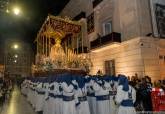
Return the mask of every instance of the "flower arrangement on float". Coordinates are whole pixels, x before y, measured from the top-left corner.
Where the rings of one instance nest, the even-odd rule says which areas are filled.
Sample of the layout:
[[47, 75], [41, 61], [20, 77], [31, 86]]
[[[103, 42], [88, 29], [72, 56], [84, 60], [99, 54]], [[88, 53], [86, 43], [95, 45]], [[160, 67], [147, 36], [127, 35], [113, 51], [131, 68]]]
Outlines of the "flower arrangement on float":
[[[70, 53], [70, 57], [66, 56], [66, 58], [62, 60], [61, 58], [61, 60], [57, 59], [52, 60], [50, 57], [46, 57], [41, 55], [37, 57], [42, 58], [38, 60], [41, 60], [39, 61], [38, 61], [36, 65], [33, 65], [33, 71], [38, 71], [36, 72], [43, 71], [53, 71], [55, 69], [66, 69], [83, 70], [87, 72], [89, 72], [91, 67], [92, 67], [92, 63], [90, 58], [88, 54], [84, 54], [76, 55], [72, 53], [71, 55]], [[69, 58], [73, 58], [74, 59], [69, 59]]]

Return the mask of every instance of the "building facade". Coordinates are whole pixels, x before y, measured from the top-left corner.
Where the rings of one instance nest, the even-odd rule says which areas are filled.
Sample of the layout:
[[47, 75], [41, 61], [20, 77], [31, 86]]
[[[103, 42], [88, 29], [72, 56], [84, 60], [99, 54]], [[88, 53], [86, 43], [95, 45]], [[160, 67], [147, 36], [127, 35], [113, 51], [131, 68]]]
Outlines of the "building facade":
[[4, 59], [5, 63], [5, 74], [10, 77], [24, 77], [31, 76], [31, 67], [33, 59], [32, 51], [29, 45], [26, 43], [19, 41], [16, 42], [12, 41], [7, 41], [5, 45], [5, 58], [4, 56], [5, 60]]
[[62, 11], [60, 14], [62, 16], [66, 16], [70, 17], [74, 20], [79, 21], [83, 23], [83, 38], [84, 44], [89, 48], [90, 52], [91, 58], [93, 65], [91, 69], [91, 74], [96, 74], [97, 71], [100, 70], [105, 74], [115, 75], [120, 74], [124, 74], [128, 76], [132, 76], [136, 73], [141, 77], [145, 75], [151, 76], [153, 80], [156, 80], [165, 77], [165, 30], [165, 13], [165, 0], [75, 0], [71, 0]]

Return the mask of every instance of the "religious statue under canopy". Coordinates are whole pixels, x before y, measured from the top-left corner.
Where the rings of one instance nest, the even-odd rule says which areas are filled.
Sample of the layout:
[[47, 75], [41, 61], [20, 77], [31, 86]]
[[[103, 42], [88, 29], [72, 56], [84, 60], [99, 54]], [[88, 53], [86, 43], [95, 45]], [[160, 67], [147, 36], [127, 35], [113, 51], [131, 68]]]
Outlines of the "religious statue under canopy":
[[62, 46], [61, 47], [61, 42], [64, 37], [65, 37], [65, 33], [61, 30], [58, 30], [54, 31], [50, 26], [45, 33], [45, 35], [47, 35], [54, 39], [55, 41], [55, 43], [51, 48], [50, 52], [49, 57], [53, 64], [53, 68], [58, 68], [66, 66], [66, 55]]
[[65, 33], [62, 31], [56, 31], [55, 33], [54, 31], [55, 44], [51, 47], [50, 56], [49, 54], [51, 61], [55, 64], [53, 65], [57, 65], [54, 67], [63, 67], [67, 65], [65, 65], [66, 63], [66, 55], [62, 46], [61, 47], [61, 42], [62, 38], [66, 37], [65, 36]]
[[[72, 29], [75, 27], [80, 27], [81, 29], [81, 25], [78, 25], [72, 22], [69, 22], [60, 18], [58, 21], [65, 23], [65, 26], [66, 26], [71, 29], [72, 30], [65, 30], [65, 27], [62, 28], [57, 27], [56, 25], [59, 22], [55, 21], [57, 23], [55, 24], [49, 23], [45, 23], [41, 30], [40, 31], [37, 37], [37, 53], [38, 51], [36, 58], [36, 63], [38, 71], [53, 71], [57, 69], [65, 69], [84, 70], [88, 72], [89, 72], [90, 67], [92, 66], [90, 58], [90, 55], [87, 53], [79, 53], [79, 42], [78, 38], [81, 37], [81, 32], [76, 29]], [[76, 46], [74, 45], [70, 47], [71, 46], [67, 46], [67, 43], [64, 42], [65, 46], [64, 44], [63, 47], [61, 43], [63, 38], [67, 37], [68, 34], [73, 34], [74, 42], [75, 40], [77, 41], [72, 44], [76, 43]], [[56, 43], [52, 45], [52, 38], [55, 42]], [[51, 19], [49, 16], [48, 20]], [[70, 28], [71, 26], [71, 24], [73, 28]], [[42, 45], [40, 48], [40, 44]], [[56, 21], [56, 18], [52, 18], [55, 19]], [[52, 19], [51, 21], [48, 22], [52, 22]]]
[[51, 47], [50, 56], [50, 57], [52, 60], [53, 61], [57, 59], [60, 60], [62, 59], [63, 60], [65, 56], [65, 55], [62, 45], [61, 47], [61, 42], [62, 38], [66, 37], [65, 36], [65, 33], [61, 31], [57, 31], [59, 32], [54, 32], [55, 42], [55, 44]]

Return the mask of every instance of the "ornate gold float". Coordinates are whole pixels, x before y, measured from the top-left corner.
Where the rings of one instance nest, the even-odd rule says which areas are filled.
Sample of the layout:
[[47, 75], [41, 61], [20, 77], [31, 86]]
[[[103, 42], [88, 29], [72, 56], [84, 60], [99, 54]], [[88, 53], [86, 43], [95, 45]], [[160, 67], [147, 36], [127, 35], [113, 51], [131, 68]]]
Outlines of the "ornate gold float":
[[[34, 66], [35, 70], [42, 71], [48, 71], [58, 69], [77, 69], [81, 70], [88, 71], [90, 66], [92, 65], [90, 59], [90, 57], [88, 53], [84, 53], [82, 48], [82, 54], [78, 53], [79, 46], [80, 44], [79, 39], [83, 39], [82, 36], [82, 27], [81, 23], [77, 22], [78, 21], [73, 21], [68, 18], [63, 18], [50, 15], [49, 15], [41, 28], [37, 36], [36, 40], [37, 46], [36, 65]], [[82, 40], [81, 45], [83, 48], [83, 42]], [[69, 35], [72, 38], [68, 38]], [[68, 40], [71, 39], [71, 41]]]

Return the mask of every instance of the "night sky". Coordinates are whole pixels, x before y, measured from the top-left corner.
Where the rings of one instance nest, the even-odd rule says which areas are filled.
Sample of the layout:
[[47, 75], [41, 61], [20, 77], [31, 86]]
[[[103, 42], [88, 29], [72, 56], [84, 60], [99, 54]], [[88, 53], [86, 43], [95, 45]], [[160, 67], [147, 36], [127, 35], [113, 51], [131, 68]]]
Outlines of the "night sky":
[[48, 14], [49, 13], [54, 15], [58, 15], [59, 13], [64, 7], [69, 0], [13, 0], [13, 1], [11, 0], [10, 4], [10, 8], [12, 6], [19, 6], [21, 10], [21, 14], [18, 16], [16, 16], [10, 12], [9, 14], [4, 11], [5, 12], [1, 11], [0, 14], [0, 48], [1, 46], [0, 54], [2, 51], [4, 46], [3, 45], [6, 39], [18, 39], [29, 43], [32, 45], [35, 38], [36, 38], [37, 34], [37, 33], [42, 25]]

